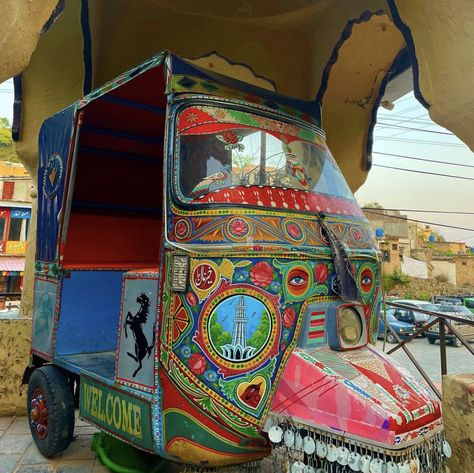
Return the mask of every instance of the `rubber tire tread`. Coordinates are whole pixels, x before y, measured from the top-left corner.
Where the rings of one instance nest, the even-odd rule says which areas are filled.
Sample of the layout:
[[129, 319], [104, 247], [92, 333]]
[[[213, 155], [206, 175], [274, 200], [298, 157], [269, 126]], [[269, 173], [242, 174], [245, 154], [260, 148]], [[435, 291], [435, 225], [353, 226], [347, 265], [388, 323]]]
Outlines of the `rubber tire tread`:
[[30, 416], [30, 410], [32, 394], [36, 388], [41, 388], [46, 400], [49, 412], [49, 430], [47, 436], [43, 439], [39, 438], [32, 429], [31, 423], [31, 419], [29, 418], [30, 429], [35, 443], [39, 451], [47, 458], [51, 458], [59, 454], [68, 448], [73, 438], [75, 420], [74, 399], [67, 379], [59, 369], [51, 365], [47, 365], [37, 369], [32, 374], [28, 386], [27, 402], [28, 416]]
[[398, 343], [395, 337], [392, 333], [388, 333], [387, 336], [386, 341], [391, 344], [395, 344]]
[[435, 344], [436, 339], [433, 337], [431, 337], [427, 336], [427, 337], [429, 344]]

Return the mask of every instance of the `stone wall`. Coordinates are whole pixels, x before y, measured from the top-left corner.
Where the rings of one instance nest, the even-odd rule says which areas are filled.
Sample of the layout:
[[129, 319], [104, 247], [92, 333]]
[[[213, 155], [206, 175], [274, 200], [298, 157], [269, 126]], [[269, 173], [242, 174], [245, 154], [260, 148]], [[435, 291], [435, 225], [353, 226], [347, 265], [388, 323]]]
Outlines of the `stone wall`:
[[452, 261], [442, 261], [434, 260], [430, 262], [433, 269], [432, 272], [432, 277], [439, 279], [442, 282], [447, 282], [455, 286], [457, 284], [456, 277], [456, 264]]
[[13, 319], [0, 319], [0, 416], [11, 415], [24, 415], [26, 411], [26, 389], [23, 396], [19, 396], [19, 392], [20, 382], [25, 368], [29, 362], [29, 357], [31, 341], [31, 318], [17, 318]]
[[465, 374], [467, 375], [443, 376], [443, 417], [447, 438], [453, 450], [453, 456], [447, 461], [451, 472], [472, 472], [474, 464], [474, 374]]

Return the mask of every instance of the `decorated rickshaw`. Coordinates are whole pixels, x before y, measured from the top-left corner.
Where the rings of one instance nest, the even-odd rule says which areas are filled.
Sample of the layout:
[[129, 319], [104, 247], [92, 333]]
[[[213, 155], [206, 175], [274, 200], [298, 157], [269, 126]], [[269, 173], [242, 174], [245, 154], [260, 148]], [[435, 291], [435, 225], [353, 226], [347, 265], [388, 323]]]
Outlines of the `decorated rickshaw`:
[[166, 51], [125, 73], [45, 121], [41, 129], [34, 317], [27, 401], [32, 435], [40, 451], [49, 458], [68, 448], [73, 437], [75, 404], [83, 419], [138, 449], [200, 469], [251, 463], [272, 455], [274, 468], [309, 473], [316, 471], [411, 472], [443, 472], [443, 451], [449, 448], [443, 439], [440, 403], [430, 389], [374, 346], [382, 294], [378, 254], [371, 230], [326, 144], [318, 102], [295, 100], [200, 68]]

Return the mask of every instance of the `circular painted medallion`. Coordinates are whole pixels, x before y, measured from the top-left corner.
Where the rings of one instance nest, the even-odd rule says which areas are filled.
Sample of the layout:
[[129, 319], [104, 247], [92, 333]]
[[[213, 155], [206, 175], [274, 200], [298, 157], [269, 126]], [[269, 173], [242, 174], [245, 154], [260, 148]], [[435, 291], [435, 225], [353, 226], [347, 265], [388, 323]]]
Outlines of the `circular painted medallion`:
[[188, 238], [190, 234], [191, 228], [189, 221], [185, 219], [179, 219], [175, 224], [175, 233], [177, 238], [181, 240], [187, 239]]
[[234, 240], [239, 240], [247, 238], [250, 232], [250, 227], [247, 221], [242, 218], [238, 217], [236, 218], [232, 218], [228, 223], [226, 228], [230, 239]]
[[266, 361], [271, 354], [276, 351], [280, 332], [278, 321], [280, 317], [276, 307], [276, 300], [272, 301], [269, 295], [258, 288], [244, 284], [238, 284], [217, 291], [209, 302], [204, 305], [200, 322], [200, 332], [202, 339], [202, 347], [212, 361], [223, 369], [240, 371], [252, 369]]
[[300, 225], [296, 222], [292, 220], [288, 219], [286, 220], [285, 220], [283, 225], [284, 227], [285, 234], [292, 240], [296, 242], [302, 242], [304, 238], [304, 234], [302, 229]]
[[43, 180], [43, 191], [44, 195], [48, 198], [53, 198], [57, 193], [59, 189], [62, 179], [63, 175], [63, 163], [61, 158], [59, 154], [54, 154], [49, 157], [47, 164], [44, 169]]

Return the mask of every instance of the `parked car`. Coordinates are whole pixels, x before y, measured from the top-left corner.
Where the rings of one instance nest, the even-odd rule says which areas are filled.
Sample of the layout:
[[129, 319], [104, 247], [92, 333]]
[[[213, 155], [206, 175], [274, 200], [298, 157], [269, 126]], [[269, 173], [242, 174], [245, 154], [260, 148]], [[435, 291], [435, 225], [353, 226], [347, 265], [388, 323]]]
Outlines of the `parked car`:
[[435, 304], [439, 304], [446, 305], [444, 304], [464, 305], [469, 309], [471, 313], [474, 313], [474, 296], [468, 296], [462, 295], [460, 296], [434, 296], [433, 301]]
[[[389, 327], [395, 331], [399, 337], [403, 339], [413, 334], [415, 330], [414, 325], [404, 322], [398, 320], [394, 315], [396, 309], [392, 308], [386, 310], [386, 320]], [[381, 312], [379, 318], [380, 318], [379, 325], [378, 334], [378, 338], [383, 338], [385, 331], [385, 326], [383, 312]], [[397, 341], [395, 336], [388, 329], [386, 339], [388, 343], [396, 343]]]
[[[466, 306], [447, 304], [439, 304], [437, 306], [438, 312], [463, 318], [470, 321], [474, 320], [473, 314], [471, 312]], [[468, 341], [474, 341], [474, 326], [454, 321], [450, 322], [461, 335]], [[434, 344], [439, 338], [439, 325], [435, 324], [426, 331], [426, 336], [430, 344]], [[446, 342], [460, 348], [462, 344], [460, 340], [448, 329], [445, 333]], [[434, 320], [431, 317], [430, 320]]]
[[413, 325], [417, 328], [421, 328], [422, 326], [426, 324], [430, 316], [426, 314], [416, 311], [417, 307], [419, 309], [431, 311], [437, 311], [437, 307], [433, 304], [425, 301], [415, 300], [393, 300], [393, 302], [405, 305], [411, 307], [411, 309], [403, 309], [395, 308], [394, 316], [400, 321], [408, 323]]

